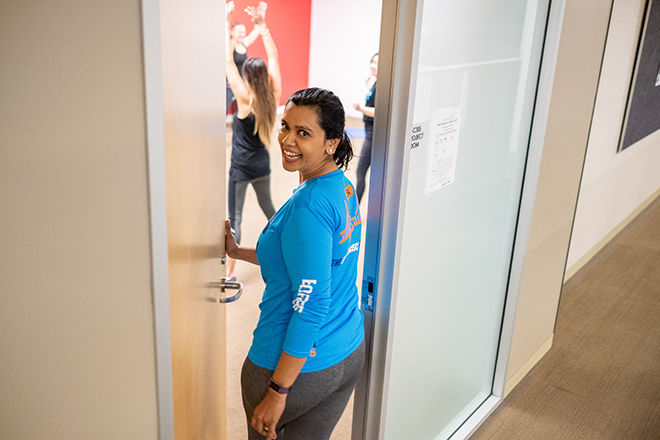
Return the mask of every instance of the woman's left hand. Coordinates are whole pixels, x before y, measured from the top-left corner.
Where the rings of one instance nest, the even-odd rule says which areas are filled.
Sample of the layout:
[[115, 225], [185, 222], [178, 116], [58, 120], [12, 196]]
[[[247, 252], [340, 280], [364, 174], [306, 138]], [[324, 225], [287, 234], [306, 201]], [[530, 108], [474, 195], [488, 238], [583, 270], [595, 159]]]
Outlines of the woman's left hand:
[[286, 395], [279, 394], [270, 389], [262, 401], [258, 404], [253, 413], [251, 421], [251, 427], [269, 440], [273, 440], [277, 438], [276, 431], [276, 427], [285, 408], [286, 404]]
[[261, 26], [265, 25], [265, 16], [267, 8], [267, 4], [264, 2], [260, 2], [258, 7], [248, 6], [244, 10], [251, 18], [253, 22], [257, 25]]

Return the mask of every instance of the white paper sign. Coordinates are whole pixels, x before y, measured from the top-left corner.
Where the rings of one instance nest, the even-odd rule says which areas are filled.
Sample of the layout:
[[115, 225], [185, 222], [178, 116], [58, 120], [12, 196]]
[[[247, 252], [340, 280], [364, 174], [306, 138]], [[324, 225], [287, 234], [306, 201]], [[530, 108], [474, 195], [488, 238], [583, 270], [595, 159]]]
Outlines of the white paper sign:
[[461, 110], [459, 106], [437, 109], [432, 120], [432, 144], [429, 150], [429, 156], [426, 189], [426, 194], [438, 190], [447, 186], [454, 182], [459, 139], [460, 117]]

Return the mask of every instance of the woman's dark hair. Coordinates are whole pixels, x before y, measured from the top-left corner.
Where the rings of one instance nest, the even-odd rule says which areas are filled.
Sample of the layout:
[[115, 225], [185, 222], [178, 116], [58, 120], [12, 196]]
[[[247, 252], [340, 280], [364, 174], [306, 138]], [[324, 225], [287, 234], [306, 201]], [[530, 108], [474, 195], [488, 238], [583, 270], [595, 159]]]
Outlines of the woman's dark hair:
[[296, 92], [288, 99], [287, 104], [290, 102], [298, 106], [315, 107], [318, 118], [318, 123], [325, 133], [325, 139], [339, 139], [339, 143], [337, 146], [333, 155], [333, 160], [339, 168], [345, 169], [353, 156], [353, 150], [351, 142], [344, 129], [345, 125], [345, 114], [343, 106], [338, 97], [331, 91], [319, 88], [307, 88]]
[[266, 148], [269, 147], [272, 131], [275, 123], [276, 115], [276, 104], [273, 92], [269, 82], [269, 78], [268, 69], [265, 62], [260, 58], [249, 58], [243, 63], [242, 72], [245, 80], [252, 93], [252, 111], [255, 116], [255, 123], [254, 134], [258, 134], [259, 138]]

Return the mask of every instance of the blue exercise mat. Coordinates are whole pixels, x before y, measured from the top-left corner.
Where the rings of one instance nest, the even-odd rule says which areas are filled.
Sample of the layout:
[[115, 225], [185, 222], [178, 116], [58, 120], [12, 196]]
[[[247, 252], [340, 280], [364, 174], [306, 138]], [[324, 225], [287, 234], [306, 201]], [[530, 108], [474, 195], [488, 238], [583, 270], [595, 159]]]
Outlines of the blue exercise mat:
[[364, 138], [365, 136], [365, 131], [363, 127], [359, 127], [357, 128], [348, 128], [347, 127], [346, 132], [350, 138]]

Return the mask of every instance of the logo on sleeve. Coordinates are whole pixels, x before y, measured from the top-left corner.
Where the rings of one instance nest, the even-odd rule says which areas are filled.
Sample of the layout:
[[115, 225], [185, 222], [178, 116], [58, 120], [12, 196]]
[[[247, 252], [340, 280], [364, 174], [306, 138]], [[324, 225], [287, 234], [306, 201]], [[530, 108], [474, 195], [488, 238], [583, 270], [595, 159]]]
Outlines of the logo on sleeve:
[[347, 185], [345, 189], [345, 194], [347, 199], [351, 199], [349, 198], [354, 194], [353, 189], [351, 185]]
[[359, 210], [359, 206], [357, 203], [357, 197], [356, 202], [355, 215], [351, 216], [348, 205], [347, 201], [345, 201], [346, 215], [346, 226], [344, 230], [340, 232], [341, 236], [339, 243], [343, 243], [351, 237], [352, 233], [357, 225], [361, 224], [361, 219]]
[[313, 284], [316, 284], [317, 280], [311, 280], [303, 279], [301, 284], [299, 287], [297, 295], [293, 301], [293, 309], [301, 314], [303, 312], [305, 304], [308, 301], [309, 297], [313, 290]]

